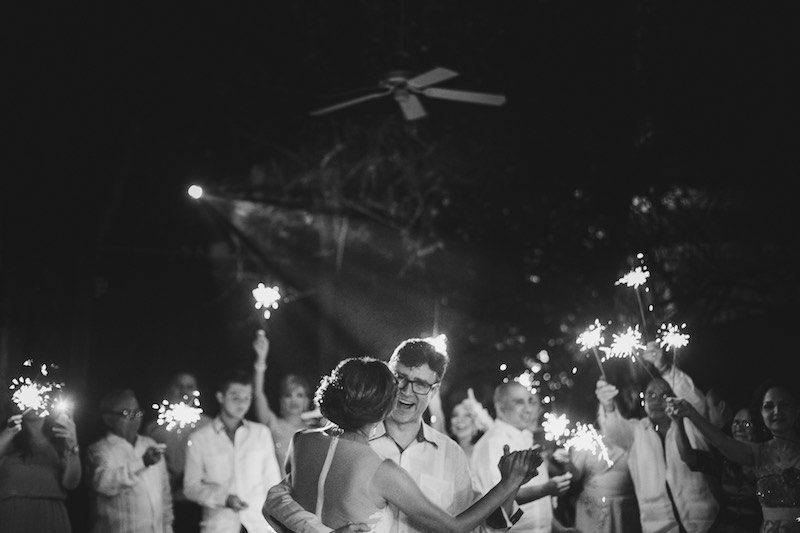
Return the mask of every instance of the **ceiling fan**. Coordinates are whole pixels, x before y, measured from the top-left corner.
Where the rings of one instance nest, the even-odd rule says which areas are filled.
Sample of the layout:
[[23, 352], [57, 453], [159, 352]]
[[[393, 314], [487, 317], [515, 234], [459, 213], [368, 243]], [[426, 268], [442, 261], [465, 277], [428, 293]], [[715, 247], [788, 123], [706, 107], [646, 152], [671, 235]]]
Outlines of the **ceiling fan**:
[[428, 97], [469, 103], [499, 106], [504, 104], [506, 100], [505, 95], [474, 92], [436, 87], [431, 86], [457, 76], [459, 74], [444, 67], [437, 67], [411, 78], [406, 71], [392, 71], [374, 87], [375, 92], [336, 104], [311, 111], [310, 116], [316, 116], [336, 111], [363, 102], [391, 95], [399, 105], [406, 120], [412, 121], [425, 117], [427, 114], [420, 100], [419, 95]]

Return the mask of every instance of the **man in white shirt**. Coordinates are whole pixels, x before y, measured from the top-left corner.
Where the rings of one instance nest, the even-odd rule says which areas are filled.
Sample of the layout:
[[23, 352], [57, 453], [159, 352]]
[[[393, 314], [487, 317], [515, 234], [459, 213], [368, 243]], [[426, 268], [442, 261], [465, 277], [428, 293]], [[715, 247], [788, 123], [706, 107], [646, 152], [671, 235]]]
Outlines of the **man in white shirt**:
[[[491, 428], [475, 443], [471, 459], [471, 468], [477, 484], [485, 494], [502, 478], [497, 465], [503, 453], [503, 446], [507, 444], [511, 451], [528, 449], [534, 445], [532, 430], [536, 427], [541, 410], [540, 403], [537, 396], [518, 383], [510, 382], [497, 386], [494, 393], [494, 402], [497, 418]], [[554, 522], [551, 498], [566, 493], [570, 484], [570, 475], [555, 476], [550, 479], [546, 464], [539, 468], [536, 476], [518, 490], [516, 501], [525, 513], [510, 531], [550, 533], [555, 525], [557, 530], [562, 530], [559, 524]]]
[[651, 341], [643, 354], [645, 360], [652, 362], [661, 375], [651, 380], [646, 389], [644, 397], [647, 417], [640, 420], [623, 418], [613, 399], [619, 393], [616, 387], [601, 380], [597, 384], [596, 395], [600, 403], [599, 419], [604, 432], [629, 451], [628, 462], [639, 507], [641, 524], [643, 533], [704, 533], [712, 529], [718, 510], [718, 504], [714, 498], [709, 481], [703, 473], [691, 471], [681, 458], [678, 448], [679, 429], [676, 424], [683, 423], [691, 447], [708, 451], [710, 446], [689, 420], [672, 420], [667, 412], [667, 398], [674, 396], [688, 400], [699, 412], [704, 413], [706, 406], [704, 396], [695, 386], [691, 378], [676, 367], [667, 364], [661, 348]]
[[90, 479], [93, 495], [92, 529], [97, 533], [171, 533], [173, 519], [168, 474], [162, 456], [165, 448], [152, 439], [138, 434], [141, 423], [142, 413], [134, 393], [130, 389], [112, 391], [100, 401], [101, 416], [109, 431], [106, 436], [90, 446], [88, 452]]
[[280, 472], [275, 455], [274, 444], [269, 430], [265, 425], [243, 419], [252, 401], [253, 389], [251, 376], [244, 374], [231, 374], [223, 379], [216, 393], [220, 408], [220, 415], [210, 423], [192, 433], [187, 448], [183, 484], [184, 495], [204, 507], [201, 529], [204, 533], [270, 533], [274, 531], [262, 514], [262, 508], [269, 488], [280, 481]]
[[[461, 513], [478, 498], [473, 487], [467, 458], [463, 451], [454, 441], [423, 422], [423, 415], [446, 370], [448, 358], [430, 343], [421, 339], [407, 339], [395, 349], [389, 363], [398, 380], [399, 390], [397, 405], [370, 439], [370, 446], [383, 458], [390, 458], [408, 472], [426, 496], [452, 515]], [[291, 487], [286, 480], [270, 490], [265, 511], [293, 531], [300, 533], [331, 532], [312, 514], [304, 511], [291, 497]], [[411, 533], [418, 532], [407, 516], [392, 506], [394, 519], [391, 529], [392, 533]], [[498, 510], [489, 522], [504, 530], [511, 522]]]

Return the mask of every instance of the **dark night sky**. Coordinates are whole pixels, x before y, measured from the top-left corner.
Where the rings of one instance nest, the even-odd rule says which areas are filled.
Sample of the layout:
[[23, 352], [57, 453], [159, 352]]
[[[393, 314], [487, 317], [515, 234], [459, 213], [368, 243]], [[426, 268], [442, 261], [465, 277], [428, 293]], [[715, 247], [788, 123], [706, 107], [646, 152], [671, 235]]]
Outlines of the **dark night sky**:
[[[777, 3], [621, 2], [550, 2], [350, 2], [265, 2], [258, 8], [146, 6], [7, 8], [6, 128], [11, 165], [2, 181], [3, 348], [12, 364], [33, 353], [64, 363], [77, 387], [91, 399], [106, 385], [130, 379], [143, 394], [151, 394], [168, 372], [181, 367], [196, 369], [207, 388], [218, 369], [248, 360], [248, 292], [215, 274], [206, 254], [220, 231], [185, 194], [186, 186], [199, 175], [209, 187], [240, 184], [254, 162], [281, 158], [282, 150], [301, 151], [310, 139], [343, 124], [370, 124], [382, 116], [399, 118], [393, 101], [369, 103], [328, 117], [308, 118], [307, 110], [336, 100], [324, 96], [375, 83], [388, 70], [403, 68], [418, 72], [441, 64], [462, 73], [448, 87], [506, 93], [509, 103], [499, 110], [447, 102], [425, 102], [430, 115], [419, 127], [423, 134], [457, 139], [456, 146], [484, 146], [503, 157], [486, 165], [513, 168], [515, 178], [492, 190], [474, 209], [481, 216], [504, 203], [547, 205], [541, 198], [569, 196], [574, 188], [591, 192], [598, 219], [607, 220], [617, 243], [581, 267], [608, 281], [624, 267], [630, 243], [645, 244], [614, 230], [635, 195], [674, 185], [700, 187], [753, 205], [719, 238], [754, 242], [773, 239], [786, 251], [787, 269], [797, 265], [796, 206], [786, 186], [798, 178], [796, 8]], [[299, 370], [312, 376], [321, 371], [320, 349], [308, 339], [315, 311], [297, 306], [272, 322], [276, 372]], [[784, 298], [748, 323], [769, 332], [763, 374], [786, 356], [776, 335], [796, 314], [797, 278], [790, 275]], [[387, 338], [365, 341], [355, 349], [385, 350], [430, 324], [430, 315], [415, 308], [386, 318]], [[731, 326], [709, 324], [696, 338], [709, 352], [729, 350]], [[542, 294], [560, 314], [571, 304], [563, 298], [568, 279]], [[763, 346], [758, 334], [741, 340], [746, 354]], [[733, 375], [745, 386], [748, 364], [738, 361]], [[406, 287], [373, 294], [388, 301], [402, 296]], [[456, 197], [466, 201], [489, 189], [483, 184]], [[486, 248], [481, 262], [490, 264], [504, 253]], [[508, 248], [500, 224], [494, 240], [498, 250]], [[698, 366], [701, 383], [710, 384], [715, 374]], [[350, 332], [353, 337], [376, 335], [366, 328]], [[566, 244], [559, 261], [573, 265]], [[326, 362], [342, 353], [323, 353]]]

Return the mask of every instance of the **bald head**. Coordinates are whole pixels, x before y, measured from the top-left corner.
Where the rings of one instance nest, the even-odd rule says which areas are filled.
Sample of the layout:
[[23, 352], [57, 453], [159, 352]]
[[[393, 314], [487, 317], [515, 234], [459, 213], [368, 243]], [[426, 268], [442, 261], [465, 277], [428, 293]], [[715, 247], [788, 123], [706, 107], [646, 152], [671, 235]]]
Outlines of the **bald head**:
[[538, 421], [541, 409], [538, 397], [523, 386], [515, 382], [509, 382], [496, 386], [493, 399], [498, 419], [507, 423], [520, 430], [527, 429], [533, 429]]

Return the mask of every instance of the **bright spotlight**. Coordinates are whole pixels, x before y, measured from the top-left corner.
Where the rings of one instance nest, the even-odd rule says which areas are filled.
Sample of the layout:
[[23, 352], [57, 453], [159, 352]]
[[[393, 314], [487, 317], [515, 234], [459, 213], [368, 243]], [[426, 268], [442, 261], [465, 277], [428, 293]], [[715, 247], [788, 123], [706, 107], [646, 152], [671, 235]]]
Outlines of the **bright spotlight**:
[[191, 185], [188, 189], [188, 195], [192, 198], [196, 200], [202, 197], [203, 193], [203, 188], [197, 185]]

